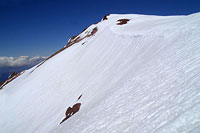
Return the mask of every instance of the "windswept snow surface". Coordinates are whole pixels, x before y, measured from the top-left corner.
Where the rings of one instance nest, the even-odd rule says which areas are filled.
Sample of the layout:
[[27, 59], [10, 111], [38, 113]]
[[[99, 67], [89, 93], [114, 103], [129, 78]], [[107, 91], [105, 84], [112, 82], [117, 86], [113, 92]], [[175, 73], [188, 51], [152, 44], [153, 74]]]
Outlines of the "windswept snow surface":
[[[115, 14], [109, 15], [107, 19], [91, 26], [79, 36], [83, 36], [97, 26], [98, 30], [95, 35], [85, 38], [79, 42], [61, 52], [48, 60], [37, 68], [35, 67], [28, 70], [4, 87], [0, 92], [0, 133], [55, 132], [59, 133], [100, 132], [113, 132], [156, 133], [184, 133], [189, 132], [196, 133], [200, 133], [200, 28], [200, 13], [196, 13], [188, 16], [158, 16], [136, 15], [119, 15]], [[81, 102], [80, 111], [61, 124], [59, 124], [65, 116], [65, 112], [69, 106], [73, 106], [77, 102]], [[117, 25], [119, 19], [130, 19], [127, 24], [121, 25]], [[77, 101], [77, 99], [82, 93], [82, 97]]]

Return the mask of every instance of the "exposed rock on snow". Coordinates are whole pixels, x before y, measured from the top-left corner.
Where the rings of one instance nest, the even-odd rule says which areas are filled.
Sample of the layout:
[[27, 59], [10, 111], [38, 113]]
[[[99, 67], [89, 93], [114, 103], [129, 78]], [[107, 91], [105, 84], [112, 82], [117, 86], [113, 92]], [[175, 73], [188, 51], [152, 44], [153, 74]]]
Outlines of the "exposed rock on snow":
[[81, 96], [82, 98], [82, 93], [78, 98], [77, 101], [80, 100]]
[[60, 124], [67, 120], [69, 118], [73, 115], [79, 111], [81, 104], [82, 103], [78, 103], [74, 104], [72, 108], [70, 107], [69, 106], [65, 114], [66, 116], [60, 123]]
[[104, 16], [103, 19], [103, 20], [107, 20], [109, 15], [111, 14], [108, 14]]
[[0, 83], [0, 90], [3, 89], [4, 86], [8, 84], [8, 83], [12, 81], [24, 72], [24, 71], [18, 73], [14, 72], [8, 77], [8, 79], [3, 82]]
[[126, 23], [130, 20], [128, 19], [118, 19], [120, 20], [116, 20], [118, 21], [117, 25], [119, 25], [128, 24]]

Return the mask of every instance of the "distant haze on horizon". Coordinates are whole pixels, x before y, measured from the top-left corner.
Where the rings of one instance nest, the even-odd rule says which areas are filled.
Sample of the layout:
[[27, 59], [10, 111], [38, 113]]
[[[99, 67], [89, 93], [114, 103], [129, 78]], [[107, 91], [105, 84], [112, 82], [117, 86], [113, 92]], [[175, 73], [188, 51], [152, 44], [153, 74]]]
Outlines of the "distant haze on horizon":
[[0, 19], [1, 17], [0, 26], [0, 56], [18, 57], [19, 56], [48, 56], [63, 47], [67, 42], [70, 37], [75, 35], [81, 32], [85, 28], [91, 24], [100, 21], [103, 16], [107, 14], [142, 14], [165, 15], [187, 15], [193, 13], [199, 12], [200, 10], [199, 6], [200, 2], [196, 0], [164, 0], [166, 1], [154, 0], [150, 1], [144, 0], [108, 0], [110, 1], [100, 0], [95, 1], [89, 0], [79, 1], [67, 0], [2, 0], [0, 3]]
[[0, 82], [5, 81], [8, 77], [8, 76], [14, 72], [19, 72], [30, 68], [34, 66], [42, 61], [46, 59], [46, 57], [42, 57], [38, 56], [34, 57], [22, 56], [18, 57], [0, 57]]

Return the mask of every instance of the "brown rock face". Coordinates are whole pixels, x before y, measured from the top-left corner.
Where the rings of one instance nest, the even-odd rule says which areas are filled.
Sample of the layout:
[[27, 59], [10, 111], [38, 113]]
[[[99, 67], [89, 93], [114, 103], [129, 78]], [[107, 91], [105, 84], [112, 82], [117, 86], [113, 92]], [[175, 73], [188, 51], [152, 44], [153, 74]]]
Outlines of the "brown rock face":
[[103, 20], [107, 20], [109, 15], [111, 14], [108, 14], [104, 16], [103, 19]]
[[3, 85], [4, 82], [0, 82], [0, 86]]
[[117, 25], [120, 25], [127, 24], [127, 22], [131, 19], [119, 19]]
[[72, 108], [70, 107], [69, 106], [65, 114], [66, 116], [60, 123], [60, 124], [67, 120], [67, 119], [79, 111], [81, 104], [82, 103], [78, 103], [74, 104]]
[[8, 77], [8, 79], [3, 82], [0, 83], [0, 90], [3, 89], [4, 86], [15, 79], [16, 78], [23, 73], [23, 71], [18, 73], [14, 72]]
[[82, 98], [82, 93], [78, 98], [77, 100], [80, 100], [81, 96]]
[[19, 73], [14, 72], [8, 77], [11, 78], [12, 78], [18, 74]]

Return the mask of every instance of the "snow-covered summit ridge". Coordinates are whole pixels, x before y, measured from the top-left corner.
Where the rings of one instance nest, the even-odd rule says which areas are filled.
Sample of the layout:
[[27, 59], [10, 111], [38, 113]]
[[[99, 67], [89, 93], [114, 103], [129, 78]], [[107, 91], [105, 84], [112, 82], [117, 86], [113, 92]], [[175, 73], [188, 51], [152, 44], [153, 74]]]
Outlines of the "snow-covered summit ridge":
[[[159, 16], [137, 15], [109, 15], [107, 19], [92, 25], [75, 37], [69, 40], [70, 47], [67, 46], [55, 54], [38, 67], [36, 66], [28, 70], [6, 85], [0, 92], [0, 132], [70, 132], [134, 132], [138, 133], [151, 132], [157, 132], [161, 133], [166, 132], [200, 132], [200, 70], [200, 13], [184, 16]], [[79, 111], [61, 124], [60, 123], [65, 117], [66, 110], [77, 103], [81, 103]], [[119, 20], [123, 20], [125, 24], [119, 25]], [[91, 34], [96, 27], [95, 34]]]
[[[90, 31], [95, 27], [97, 27], [99, 31], [103, 31], [105, 29], [110, 29], [112, 32], [120, 34], [125, 34], [131, 36], [143, 34], [143, 35], [150, 34], [150, 31], [153, 35], [153, 32], [159, 34], [161, 24], [164, 31], [165, 30], [174, 30], [175, 26], [177, 29], [177, 24], [179, 28], [178, 30], [185, 27], [189, 28], [189, 24], [198, 22], [200, 19], [200, 13], [194, 13], [196, 14], [177, 16], [163, 16], [149, 15], [129, 14], [122, 14], [124, 15], [118, 14], [111, 14], [107, 15], [105, 21], [103, 18], [100, 23], [94, 24], [93, 24], [89, 27], [85, 30], [87, 31], [81, 33], [80, 35], [83, 36], [88, 32], [92, 32]], [[119, 19], [129, 19], [129, 20], [128, 24], [120, 25], [122, 26], [117, 25]], [[180, 21], [184, 24], [180, 25], [179, 26]], [[191, 19], [194, 18], [195, 16], [195, 19]]]

